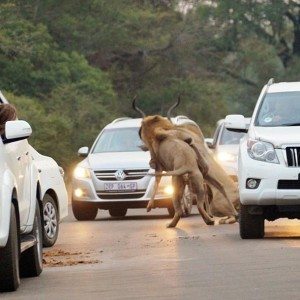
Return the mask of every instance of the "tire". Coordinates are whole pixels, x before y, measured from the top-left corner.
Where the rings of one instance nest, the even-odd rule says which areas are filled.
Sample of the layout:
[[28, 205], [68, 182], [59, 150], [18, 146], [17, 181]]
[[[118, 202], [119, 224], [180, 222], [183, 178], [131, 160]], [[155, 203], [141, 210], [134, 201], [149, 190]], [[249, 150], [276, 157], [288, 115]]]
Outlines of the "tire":
[[192, 210], [193, 204], [193, 198], [188, 185], [186, 185], [185, 188], [183, 196], [181, 202], [183, 212], [183, 216], [186, 217], [190, 215]]
[[173, 206], [171, 206], [167, 208], [168, 212], [170, 218], [173, 218], [175, 214], [175, 210], [174, 210]]
[[85, 203], [80, 201], [76, 201], [72, 200], [72, 210], [75, 218], [80, 221], [87, 220], [94, 220], [98, 212], [98, 208], [95, 206], [89, 203]]
[[43, 230], [40, 209], [38, 201], [36, 204], [36, 210], [32, 234], [36, 239], [36, 244], [21, 254], [20, 266], [21, 276], [24, 277], [36, 277], [40, 275], [43, 269]]
[[19, 239], [18, 234], [18, 230], [16, 216], [16, 211], [14, 205], [11, 205], [10, 222], [9, 237], [6, 245], [4, 248], [0, 248], [0, 291], [3, 292], [16, 291], [20, 284], [20, 271], [19, 267], [20, 247]]
[[57, 205], [54, 200], [50, 195], [46, 194], [44, 197], [43, 202], [43, 246], [46, 247], [50, 247], [54, 245], [57, 239], [59, 231], [59, 214], [58, 210]]
[[125, 217], [127, 212], [127, 208], [111, 208], [110, 210], [109, 208], [109, 213], [111, 217]]
[[250, 210], [251, 206], [240, 204], [239, 229], [240, 227], [240, 237], [243, 239], [260, 239], [264, 237], [264, 219], [263, 215], [251, 215], [249, 212], [249, 208]]

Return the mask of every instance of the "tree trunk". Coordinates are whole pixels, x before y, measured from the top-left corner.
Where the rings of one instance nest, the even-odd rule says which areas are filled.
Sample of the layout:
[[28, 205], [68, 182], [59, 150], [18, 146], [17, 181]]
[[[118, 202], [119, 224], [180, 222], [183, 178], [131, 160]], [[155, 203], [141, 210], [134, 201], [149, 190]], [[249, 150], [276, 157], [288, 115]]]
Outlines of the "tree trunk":
[[300, 26], [297, 26], [294, 30], [294, 36], [293, 49], [293, 53], [296, 55], [300, 56]]

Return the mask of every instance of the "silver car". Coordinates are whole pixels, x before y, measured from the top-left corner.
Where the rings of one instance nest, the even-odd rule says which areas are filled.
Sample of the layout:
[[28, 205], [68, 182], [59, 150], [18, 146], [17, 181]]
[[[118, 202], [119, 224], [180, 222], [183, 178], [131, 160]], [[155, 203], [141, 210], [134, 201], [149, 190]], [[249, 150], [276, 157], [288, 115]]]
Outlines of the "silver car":
[[[142, 141], [140, 140], [139, 133], [142, 119], [119, 118], [106, 126], [99, 134], [90, 150], [86, 147], [79, 148], [78, 155], [86, 158], [76, 166], [73, 175], [72, 207], [75, 218], [79, 220], [91, 220], [95, 218], [99, 209], [109, 210], [110, 215], [114, 217], [122, 217], [126, 215], [128, 208], [146, 208], [152, 194], [155, 178], [153, 175], [154, 171], [149, 167], [150, 154], [141, 150]], [[163, 208], [167, 208], [171, 217], [174, 213], [172, 199], [173, 189], [170, 177], [164, 177], [162, 180], [155, 198], [155, 207]], [[187, 190], [183, 199], [182, 204], [185, 212], [189, 214], [192, 207], [191, 198]], [[198, 125], [186, 117], [179, 116], [171, 120], [176, 124], [182, 124], [186, 123]]]

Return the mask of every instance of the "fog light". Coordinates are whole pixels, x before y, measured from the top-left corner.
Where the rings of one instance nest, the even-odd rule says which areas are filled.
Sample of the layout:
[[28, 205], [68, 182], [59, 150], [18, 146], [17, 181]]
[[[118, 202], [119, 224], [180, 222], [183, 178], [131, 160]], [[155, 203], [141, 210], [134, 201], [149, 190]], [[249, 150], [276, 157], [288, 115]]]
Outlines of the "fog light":
[[74, 195], [79, 198], [83, 196], [84, 195], [84, 191], [82, 189], [78, 188], [74, 190]]
[[174, 191], [174, 189], [172, 185], [168, 185], [170, 186], [166, 186], [164, 189], [165, 194], [172, 195], [173, 195]]
[[246, 188], [251, 189], [255, 189], [259, 186], [260, 180], [260, 179], [249, 178], [248, 180], [247, 178], [246, 184]]

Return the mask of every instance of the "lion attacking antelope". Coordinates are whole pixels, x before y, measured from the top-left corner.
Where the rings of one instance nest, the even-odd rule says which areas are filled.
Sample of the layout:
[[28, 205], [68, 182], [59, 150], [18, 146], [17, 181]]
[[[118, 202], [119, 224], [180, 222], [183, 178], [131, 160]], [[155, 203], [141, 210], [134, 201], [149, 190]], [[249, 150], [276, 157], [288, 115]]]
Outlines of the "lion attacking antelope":
[[[154, 192], [147, 208], [148, 212], [151, 208], [153, 203], [155, 193], [160, 180], [161, 176], [172, 176], [172, 181], [174, 188], [173, 202], [175, 213], [174, 217], [168, 227], [175, 227], [182, 215], [182, 209], [180, 203], [184, 190], [186, 184], [188, 183], [189, 187], [196, 198], [198, 209], [206, 224], [214, 224], [213, 216], [209, 214], [209, 204], [207, 200], [207, 193], [205, 189], [204, 181], [206, 181], [219, 191], [226, 200], [227, 205], [223, 206], [223, 215], [228, 216], [237, 216], [237, 213], [231, 202], [227, 196], [223, 186], [209, 171], [209, 166], [199, 146], [199, 141], [203, 136], [201, 130], [191, 129], [189, 125], [179, 126], [173, 125], [171, 121], [161, 116], [147, 116], [137, 107], [134, 98], [133, 103], [133, 108], [142, 114], [143, 119], [140, 131], [140, 135], [146, 147], [150, 152], [151, 158], [150, 165], [155, 169], [156, 181]], [[206, 204], [207, 212], [204, 208], [204, 202]], [[175, 107], [174, 104], [169, 111]], [[166, 174], [161, 172], [166, 170]]]

